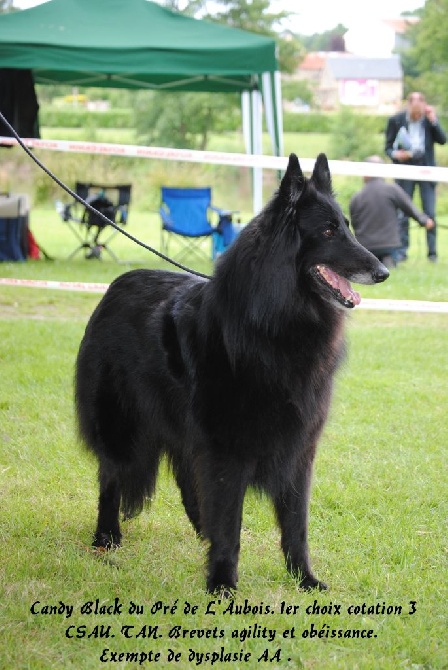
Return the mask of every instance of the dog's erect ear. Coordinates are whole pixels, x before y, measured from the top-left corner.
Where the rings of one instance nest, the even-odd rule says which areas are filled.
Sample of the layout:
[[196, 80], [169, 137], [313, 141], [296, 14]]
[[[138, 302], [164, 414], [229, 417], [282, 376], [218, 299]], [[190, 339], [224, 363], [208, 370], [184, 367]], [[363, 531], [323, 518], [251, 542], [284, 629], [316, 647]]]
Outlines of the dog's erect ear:
[[290, 153], [289, 160], [286, 172], [280, 184], [280, 194], [288, 201], [290, 197], [293, 193], [299, 195], [303, 189], [304, 179], [303, 173], [300, 166], [298, 158], [294, 153]]
[[332, 187], [331, 176], [330, 172], [327, 158], [325, 154], [322, 153], [318, 155], [314, 168], [311, 179], [314, 183], [316, 187], [319, 191], [327, 193], [332, 195]]

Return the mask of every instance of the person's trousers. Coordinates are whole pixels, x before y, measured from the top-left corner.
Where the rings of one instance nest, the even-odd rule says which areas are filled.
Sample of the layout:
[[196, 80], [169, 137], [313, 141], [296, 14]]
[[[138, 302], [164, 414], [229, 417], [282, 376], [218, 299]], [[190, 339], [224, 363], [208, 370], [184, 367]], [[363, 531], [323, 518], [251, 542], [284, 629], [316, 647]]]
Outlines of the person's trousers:
[[[412, 200], [416, 185], [419, 186], [422, 210], [435, 222], [435, 194], [436, 184], [433, 182], [421, 181], [417, 182], [412, 180], [396, 180], [398, 185], [408, 194]], [[407, 257], [407, 252], [409, 245], [409, 219], [402, 213], [400, 213], [399, 221], [400, 227], [401, 247], [401, 254]], [[428, 256], [434, 257], [437, 255], [436, 246], [436, 224], [432, 230], [426, 230], [428, 252]]]
[[396, 247], [384, 247], [382, 248], [377, 248], [375, 249], [369, 248], [369, 251], [389, 269], [397, 266], [397, 260], [400, 260], [400, 249]]

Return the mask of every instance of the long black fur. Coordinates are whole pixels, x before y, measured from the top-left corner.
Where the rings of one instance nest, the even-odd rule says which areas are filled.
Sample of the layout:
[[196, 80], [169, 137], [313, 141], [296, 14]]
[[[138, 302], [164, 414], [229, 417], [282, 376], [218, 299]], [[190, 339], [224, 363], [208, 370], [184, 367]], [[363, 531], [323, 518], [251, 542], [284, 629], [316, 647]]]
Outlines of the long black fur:
[[325, 282], [318, 268], [326, 267], [346, 278], [366, 284], [384, 280], [389, 274], [377, 259], [355, 241], [332, 194], [329, 166], [323, 153], [318, 157], [311, 179], [304, 178], [297, 158], [293, 153], [279, 189], [264, 210], [248, 225], [218, 263], [211, 281], [171, 272], [138, 270], [126, 273], [114, 281], [90, 318], [78, 355], [76, 377], [76, 403], [81, 437], [99, 459], [99, 510], [94, 545], [107, 548], [121, 544], [119, 510], [127, 517], [140, 511], [146, 498], [153, 494], [161, 455], [168, 455], [187, 514], [197, 533], [209, 542], [207, 590], [236, 588], [243, 498], [249, 485], [265, 491], [272, 499], [281, 533], [281, 542], [288, 570], [304, 588], [326, 588], [311, 572], [307, 538], [309, 490], [316, 446], [328, 413], [334, 373], [344, 353], [343, 320], [350, 300]]

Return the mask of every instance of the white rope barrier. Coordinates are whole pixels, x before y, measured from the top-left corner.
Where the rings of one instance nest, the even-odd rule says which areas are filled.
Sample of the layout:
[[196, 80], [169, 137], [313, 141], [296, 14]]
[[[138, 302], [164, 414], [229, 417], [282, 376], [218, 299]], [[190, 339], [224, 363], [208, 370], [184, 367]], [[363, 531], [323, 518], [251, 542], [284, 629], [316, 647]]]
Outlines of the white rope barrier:
[[[215, 164], [244, 167], [254, 167], [278, 170], [285, 170], [287, 165], [287, 158], [264, 155], [256, 155], [210, 151], [202, 151], [134, 145], [60, 140], [52, 140], [30, 139], [26, 138], [22, 141], [31, 148], [73, 153], [93, 154], [191, 162]], [[329, 160], [329, 166], [333, 175], [382, 177], [397, 179], [401, 178], [421, 181], [448, 182], [448, 168], [440, 167], [397, 165], [391, 163], [379, 164], [360, 162]], [[301, 167], [306, 172], [312, 172], [316, 158], [300, 158]], [[19, 144], [15, 138], [0, 137], [0, 144], [13, 146]]]
[[[370, 310], [395, 311], [430, 313], [448, 313], [448, 302], [423, 301], [411, 300], [367, 299], [362, 300], [359, 308]], [[75, 282], [71, 282], [51, 280], [42, 280], [7, 278], [0, 278], [0, 286], [7, 286], [29, 288], [61, 290], [102, 294], [106, 291], [109, 285], [104, 283]]]
[[396, 311], [407, 312], [432, 313], [448, 313], [448, 302], [425, 301], [411, 300], [374, 299], [364, 298], [358, 308], [372, 310]]

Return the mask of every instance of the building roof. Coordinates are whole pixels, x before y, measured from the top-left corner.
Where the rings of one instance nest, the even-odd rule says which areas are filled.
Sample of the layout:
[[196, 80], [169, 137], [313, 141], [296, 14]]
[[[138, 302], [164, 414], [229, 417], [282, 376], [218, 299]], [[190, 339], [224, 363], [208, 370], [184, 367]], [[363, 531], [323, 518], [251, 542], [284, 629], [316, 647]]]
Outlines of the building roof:
[[420, 21], [420, 17], [407, 16], [409, 17], [389, 18], [381, 19], [382, 23], [393, 29], [396, 34], [401, 34], [405, 33], [410, 26], [414, 25]]
[[328, 54], [324, 52], [325, 53], [315, 52], [308, 52], [305, 56], [299, 67], [300, 70], [305, 70], [318, 71], [322, 70], [325, 64]]
[[348, 56], [341, 58], [330, 55], [326, 61], [335, 79], [366, 79], [389, 80], [401, 79], [403, 75], [400, 60], [398, 56], [394, 56], [381, 58], [373, 58], [353, 56]]

